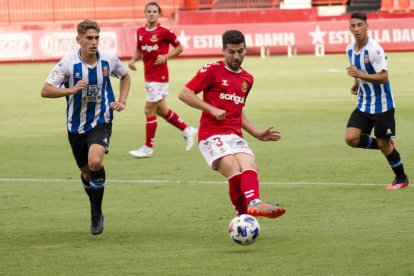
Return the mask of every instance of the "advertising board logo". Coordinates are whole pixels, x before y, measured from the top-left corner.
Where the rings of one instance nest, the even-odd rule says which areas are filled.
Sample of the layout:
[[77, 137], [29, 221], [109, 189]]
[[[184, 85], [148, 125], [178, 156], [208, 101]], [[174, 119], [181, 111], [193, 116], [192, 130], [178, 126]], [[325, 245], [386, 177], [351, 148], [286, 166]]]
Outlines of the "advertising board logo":
[[0, 59], [25, 58], [32, 56], [32, 36], [28, 33], [0, 33]]
[[[46, 32], [39, 38], [39, 47], [43, 55], [47, 57], [61, 57], [75, 50], [79, 49], [79, 45], [76, 40], [76, 32], [58, 32], [46, 33]], [[100, 35], [99, 48], [100, 50], [116, 52], [117, 50], [117, 41], [116, 43], [117, 36], [115, 32], [101, 32]]]

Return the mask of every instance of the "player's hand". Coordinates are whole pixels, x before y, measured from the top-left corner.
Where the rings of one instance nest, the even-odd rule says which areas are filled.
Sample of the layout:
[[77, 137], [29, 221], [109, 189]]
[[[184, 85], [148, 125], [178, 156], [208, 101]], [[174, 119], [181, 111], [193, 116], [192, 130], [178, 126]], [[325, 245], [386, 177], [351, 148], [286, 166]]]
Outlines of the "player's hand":
[[135, 63], [135, 61], [130, 61], [128, 64], [129, 69], [130, 69], [134, 71], [138, 70], [137, 69]]
[[80, 80], [79, 80], [73, 88], [73, 93], [71, 94], [75, 94], [79, 92], [79, 91], [86, 90], [88, 87], [88, 81], [87, 81], [83, 79], [82, 79]]
[[358, 78], [360, 77], [360, 73], [356, 66], [355, 65], [351, 65], [345, 69], [347, 69], [347, 74], [352, 77]]
[[358, 84], [354, 84], [351, 88], [350, 90], [351, 94], [357, 95], [359, 89], [359, 85]]
[[155, 60], [155, 65], [159, 65], [164, 64], [167, 60], [167, 58], [166, 57], [162, 55], [158, 55], [156, 61]]
[[263, 131], [262, 130], [256, 138], [262, 141], [277, 141], [281, 139], [281, 134], [278, 130], [274, 130], [273, 127], [269, 127], [269, 128]]
[[224, 120], [226, 116], [226, 111], [221, 109], [215, 108], [210, 112], [217, 120]]
[[116, 102], [111, 102], [110, 105], [111, 109], [112, 109], [119, 112], [123, 110], [124, 110], [126, 105], [122, 102], [118, 102], [120, 101]]

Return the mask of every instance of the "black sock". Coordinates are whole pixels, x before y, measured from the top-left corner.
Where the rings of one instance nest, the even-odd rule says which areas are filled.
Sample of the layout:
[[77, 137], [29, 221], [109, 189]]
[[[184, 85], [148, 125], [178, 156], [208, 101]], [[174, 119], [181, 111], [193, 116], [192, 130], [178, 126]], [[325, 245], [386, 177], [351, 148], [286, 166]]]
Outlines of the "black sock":
[[92, 206], [91, 210], [92, 214], [101, 214], [102, 212], [101, 207], [104, 193], [105, 183], [105, 171], [103, 166], [99, 171], [90, 171], [90, 178], [91, 192]]
[[398, 179], [404, 179], [407, 177], [404, 171], [404, 169], [403, 164], [398, 151], [394, 148], [392, 152], [386, 157], [391, 167], [395, 174]]
[[376, 139], [369, 135], [365, 134], [361, 134], [360, 137], [360, 141], [358, 146], [359, 148], [370, 149], [379, 149]]
[[85, 191], [88, 196], [90, 203], [91, 201], [91, 187], [89, 181], [85, 180], [81, 172], [81, 175], [80, 175], [83, 186]]

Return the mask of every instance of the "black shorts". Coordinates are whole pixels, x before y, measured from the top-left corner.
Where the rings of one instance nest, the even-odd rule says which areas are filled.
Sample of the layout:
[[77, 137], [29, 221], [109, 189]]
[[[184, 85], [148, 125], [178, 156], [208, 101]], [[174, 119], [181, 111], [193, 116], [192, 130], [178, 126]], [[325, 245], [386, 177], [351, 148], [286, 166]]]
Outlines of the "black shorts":
[[75, 134], [68, 132], [68, 139], [71, 146], [73, 155], [79, 168], [81, 168], [88, 164], [88, 157], [89, 147], [93, 144], [97, 144], [102, 145], [105, 149], [105, 153], [108, 153], [109, 144], [112, 131], [112, 124], [109, 123], [97, 124], [89, 133]]
[[395, 130], [395, 121], [394, 114], [395, 110], [393, 108], [385, 112], [377, 114], [371, 114], [363, 112], [357, 109], [353, 111], [348, 121], [347, 128], [350, 127], [361, 129], [362, 133], [369, 135], [371, 134], [373, 127], [375, 137], [380, 138], [390, 139], [396, 135]]

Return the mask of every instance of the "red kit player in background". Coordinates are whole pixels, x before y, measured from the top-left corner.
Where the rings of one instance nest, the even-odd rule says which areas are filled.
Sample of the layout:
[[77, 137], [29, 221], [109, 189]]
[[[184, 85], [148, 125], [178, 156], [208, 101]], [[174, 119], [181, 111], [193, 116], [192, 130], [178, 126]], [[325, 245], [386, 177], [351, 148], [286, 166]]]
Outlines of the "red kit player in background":
[[[243, 110], [245, 102], [253, 84], [253, 77], [240, 66], [246, 54], [245, 38], [241, 32], [236, 30], [229, 30], [222, 35], [224, 60], [209, 64], [200, 69], [194, 78], [185, 86], [178, 97], [190, 106], [203, 111], [201, 116], [199, 132], [199, 148], [208, 165], [213, 169], [219, 171], [229, 181], [229, 195], [238, 215], [245, 214], [275, 218], [285, 214], [285, 209], [279, 206], [274, 206], [260, 200], [259, 193], [258, 168], [256, 164], [254, 154], [243, 137], [242, 128], [254, 137], [263, 141], [277, 141], [281, 139], [280, 133], [272, 127], [262, 130], [257, 129], [248, 119]], [[196, 95], [203, 91], [203, 101]]]
[[[184, 51], [173, 31], [159, 24], [158, 20], [161, 15], [161, 8], [156, 2], [149, 2], [145, 7], [145, 12], [147, 23], [146, 25], [137, 29], [137, 48], [128, 65], [130, 69], [136, 71], [136, 61], [142, 58], [144, 63], [145, 79], [147, 95], [145, 108], [146, 122], [146, 140], [144, 145], [136, 150], [130, 151], [130, 154], [138, 158], [152, 157], [153, 152], [153, 148], [157, 124], [157, 115], [162, 117], [171, 124], [182, 131], [186, 142], [186, 150], [189, 151], [194, 144], [194, 140], [198, 130], [189, 126], [179, 118], [177, 114], [166, 105], [165, 99], [168, 94], [169, 78], [167, 63], [167, 59], [177, 56]], [[170, 43], [174, 48], [169, 52]]]

